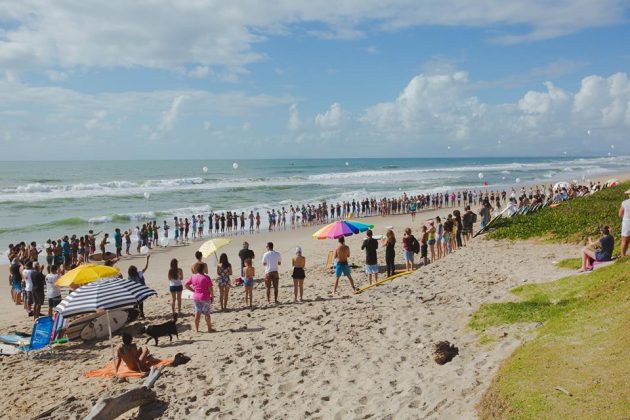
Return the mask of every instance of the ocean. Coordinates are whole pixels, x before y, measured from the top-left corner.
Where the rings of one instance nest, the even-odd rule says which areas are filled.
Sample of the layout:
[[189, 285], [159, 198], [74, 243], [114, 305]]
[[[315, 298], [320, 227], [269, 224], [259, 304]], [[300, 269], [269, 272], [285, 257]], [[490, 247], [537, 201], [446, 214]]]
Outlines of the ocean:
[[586, 158], [461, 158], [241, 160], [237, 162], [225, 160], [5, 162], [0, 162], [0, 249], [5, 250], [9, 243], [35, 240], [39, 243], [66, 234], [83, 234], [89, 229], [112, 231], [116, 226], [124, 230], [150, 219], [171, 221], [173, 217], [227, 210], [265, 212], [269, 208], [324, 201], [333, 202], [369, 197], [397, 196], [405, 192], [409, 194], [439, 192], [466, 189], [508, 189], [519, 180], [521, 184], [580, 180], [626, 170], [630, 165], [630, 156]]

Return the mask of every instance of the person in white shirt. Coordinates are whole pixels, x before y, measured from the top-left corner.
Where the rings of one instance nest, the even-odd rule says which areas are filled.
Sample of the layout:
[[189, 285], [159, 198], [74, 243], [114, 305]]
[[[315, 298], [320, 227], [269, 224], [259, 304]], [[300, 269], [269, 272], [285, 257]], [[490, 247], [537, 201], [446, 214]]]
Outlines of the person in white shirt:
[[272, 284], [274, 289], [274, 302], [278, 305], [278, 290], [279, 278], [278, 269], [281, 262], [281, 254], [273, 250], [273, 242], [267, 242], [267, 250], [262, 258], [262, 263], [265, 268], [265, 281], [267, 304], [270, 304], [270, 291]]
[[33, 303], [33, 284], [32, 279], [33, 267], [33, 263], [29, 261], [26, 265], [26, 268], [23, 269], [22, 276], [24, 287], [23, 286], [24, 296], [24, 308], [29, 314], [30, 317]]
[[[621, 234], [621, 248], [620, 252], [622, 258], [626, 255], [629, 243], [630, 243], [630, 198], [629, 198], [622, 202], [619, 211], [619, 215], [622, 219]], [[625, 194], [630, 195], [630, 189], [625, 192]]]
[[45, 280], [47, 297], [48, 299], [48, 315], [51, 316], [54, 308], [61, 303], [61, 291], [59, 287], [55, 284], [60, 276], [57, 272], [58, 269], [56, 265], [50, 265], [50, 273], [46, 275]]

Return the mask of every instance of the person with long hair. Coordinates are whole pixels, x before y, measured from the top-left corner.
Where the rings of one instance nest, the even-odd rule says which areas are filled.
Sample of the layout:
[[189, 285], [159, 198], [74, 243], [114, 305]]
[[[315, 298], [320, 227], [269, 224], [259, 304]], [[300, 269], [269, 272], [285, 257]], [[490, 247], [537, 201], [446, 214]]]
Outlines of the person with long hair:
[[[183, 287], [182, 280], [183, 282], [183, 270], [178, 267], [178, 259], [173, 258], [170, 263], [170, 268], [168, 272], [169, 288], [171, 295], [171, 301], [172, 313], [175, 318], [176, 315], [181, 315], [181, 303]], [[178, 310], [175, 312], [176, 301]]]
[[387, 277], [393, 275], [395, 271], [395, 250], [396, 238], [394, 232], [389, 228], [386, 233], [385, 237], [382, 241], [382, 245], [385, 246], [385, 259], [386, 263]]
[[302, 253], [302, 249], [298, 246], [296, 249], [296, 256], [292, 260], [293, 271], [292, 276], [294, 284], [294, 302], [298, 302], [298, 293], [299, 295], [299, 301], [302, 302], [303, 300], [303, 285], [305, 277], [305, 271], [304, 271], [306, 260]]
[[593, 269], [593, 262], [600, 262], [609, 261], [612, 259], [612, 255], [614, 248], [614, 239], [612, 235], [610, 235], [610, 230], [609, 226], [603, 226], [599, 228], [602, 236], [598, 241], [593, 240], [589, 240], [589, 242], [582, 250], [582, 266], [579, 271], [580, 272], [589, 271]]
[[220, 301], [220, 308], [222, 311], [227, 310], [227, 305], [229, 292], [230, 282], [230, 277], [232, 274], [232, 267], [228, 260], [227, 254], [222, 253], [219, 258], [219, 264], [217, 267], [217, 274], [218, 276], [217, 281], [219, 289]]

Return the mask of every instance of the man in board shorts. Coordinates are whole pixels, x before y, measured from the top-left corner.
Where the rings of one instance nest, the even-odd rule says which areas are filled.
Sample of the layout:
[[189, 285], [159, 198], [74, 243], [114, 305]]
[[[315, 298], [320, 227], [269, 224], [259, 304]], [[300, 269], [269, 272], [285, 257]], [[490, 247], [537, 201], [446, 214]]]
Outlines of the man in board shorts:
[[338, 239], [339, 245], [335, 252], [334, 257], [337, 261], [336, 266], [336, 270], [335, 274], [336, 278], [332, 292], [334, 294], [336, 293], [338, 285], [339, 280], [341, 275], [345, 275], [349, 279], [351, 286], [353, 290], [357, 290], [354, 284], [352, 277], [350, 273], [350, 268], [348, 262], [350, 255], [350, 248], [345, 244], [345, 240], [343, 236]]
[[274, 289], [274, 302], [278, 305], [278, 292], [279, 278], [278, 269], [281, 262], [281, 254], [273, 250], [273, 242], [267, 242], [267, 250], [262, 258], [262, 263], [265, 268], [265, 281], [267, 304], [270, 304], [270, 291], [272, 284]]

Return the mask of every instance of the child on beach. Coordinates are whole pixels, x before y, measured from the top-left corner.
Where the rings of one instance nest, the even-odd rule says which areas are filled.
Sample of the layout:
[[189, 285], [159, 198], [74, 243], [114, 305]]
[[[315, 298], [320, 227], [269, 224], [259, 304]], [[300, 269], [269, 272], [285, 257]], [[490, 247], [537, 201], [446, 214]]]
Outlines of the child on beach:
[[220, 299], [220, 307], [221, 311], [227, 310], [227, 305], [229, 293], [230, 283], [230, 277], [232, 274], [232, 267], [228, 260], [227, 254], [222, 253], [219, 258], [219, 264], [217, 267], [217, 273], [218, 277], [217, 280], [219, 289]]
[[244, 283], [245, 297], [245, 301], [246, 307], [248, 304], [250, 309], [253, 309], [253, 287], [254, 283], [255, 269], [252, 265], [252, 258], [245, 259]]

